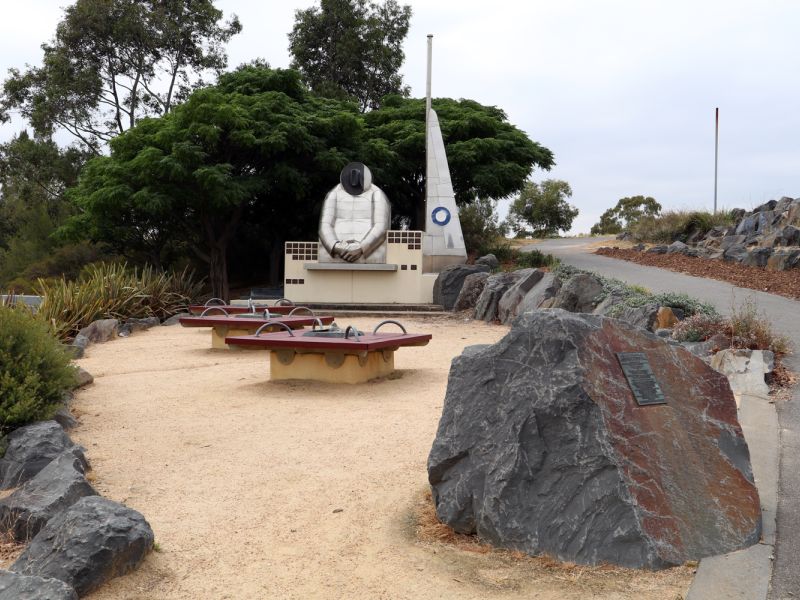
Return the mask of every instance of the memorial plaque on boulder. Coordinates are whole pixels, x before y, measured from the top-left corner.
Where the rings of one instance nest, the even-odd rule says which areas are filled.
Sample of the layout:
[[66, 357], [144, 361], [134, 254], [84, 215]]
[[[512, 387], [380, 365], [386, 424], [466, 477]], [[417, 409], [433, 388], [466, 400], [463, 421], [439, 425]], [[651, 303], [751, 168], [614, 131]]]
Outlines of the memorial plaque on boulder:
[[752, 477], [748, 448], [737, 420], [736, 405], [726, 378], [687, 351], [626, 323], [605, 317], [551, 310], [526, 313], [515, 320], [510, 332], [495, 345], [469, 348], [452, 363], [442, 416], [427, 466], [438, 517], [460, 533], [475, 533], [490, 544], [585, 564], [611, 563], [628, 567], [661, 568], [739, 549], [757, 543], [761, 532], [760, 502]]

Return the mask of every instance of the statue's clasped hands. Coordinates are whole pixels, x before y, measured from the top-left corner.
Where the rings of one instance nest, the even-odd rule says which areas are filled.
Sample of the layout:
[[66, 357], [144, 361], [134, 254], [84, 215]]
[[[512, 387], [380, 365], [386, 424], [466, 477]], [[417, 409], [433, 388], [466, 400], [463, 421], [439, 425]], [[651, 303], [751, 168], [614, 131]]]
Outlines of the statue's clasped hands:
[[339, 257], [348, 262], [356, 262], [363, 254], [363, 249], [359, 241], [353, 240], [346, 240], [348, 241], [337, 242], [334, 246], [333, 251], [333, 255]]

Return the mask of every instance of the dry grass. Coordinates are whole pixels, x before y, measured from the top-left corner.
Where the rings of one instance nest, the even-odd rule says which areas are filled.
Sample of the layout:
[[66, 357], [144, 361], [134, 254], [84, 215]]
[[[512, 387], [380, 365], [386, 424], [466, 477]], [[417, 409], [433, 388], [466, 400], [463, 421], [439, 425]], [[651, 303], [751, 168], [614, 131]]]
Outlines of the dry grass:
[[0, 536], [0, 568], [7, 569], [19, 556], [25, 548], [25, 543], [17, 542], [7, 536]]
[[549, 556], [530, 556], [520, 551], [495, 548], [479, 540], [477, 536], [460, 534], [438, 520], [430, 491], [426, 490], [418, 495], [411, 512], [410, 521], [416, 541], [438, 555], [454, 553], [453, 563], [462, 565], [464, 579], [494, 587], [500, 586], [496, 581], [481, 581], [481, 574], [503, 572], [503, 588], [521, 590], [526, 587], [525, 581], [535, 581], [541, 590], [553, 585], [563, 590], [563, 598], [602, 598], [607, 594], [617, 598], [630, 598], [657, 597], [666, 600], [683, 600], [697, 565], [694, 561], [680, 567], [658, 571], [646, 571], [623, 568], [608, 564], [589, 566], [560, 561]]

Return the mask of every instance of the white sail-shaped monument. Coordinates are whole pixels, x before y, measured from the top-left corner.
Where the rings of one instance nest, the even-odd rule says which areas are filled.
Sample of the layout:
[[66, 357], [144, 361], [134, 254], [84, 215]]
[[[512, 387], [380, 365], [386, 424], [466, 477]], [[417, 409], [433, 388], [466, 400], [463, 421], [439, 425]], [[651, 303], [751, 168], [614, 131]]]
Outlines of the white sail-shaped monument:
[[423, 245], [423, 272], [438, 272], [447, 265], [465, 263], [467, 256], [442, 134], [437, 114], [431, 107], [431, 87], [432, 35], [428, 35], [428, 65], [426, 111], [426, 187], [425, 208], [426, 218]]

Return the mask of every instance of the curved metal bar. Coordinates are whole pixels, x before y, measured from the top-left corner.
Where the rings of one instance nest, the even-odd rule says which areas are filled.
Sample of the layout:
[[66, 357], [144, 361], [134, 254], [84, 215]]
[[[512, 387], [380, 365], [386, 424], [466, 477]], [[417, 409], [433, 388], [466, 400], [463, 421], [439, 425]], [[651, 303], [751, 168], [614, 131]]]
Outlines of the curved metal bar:
[[220, 311], [226, 316], [230, 316], [227, 310], [221, 306], [218, 306], [214, 305], [216, 306], [211, 306], [205, 309], [200, 315], [201, 317], [204, 316], [211, 311], [215, 310]]
[[395, 320], [385, 320], [377, 324], [373, 331], [373, 334], [377, 333], [378, 329], [384, 325], [389, 324], [393, 324], [399, 326], [402, 331], [404, 335], [407, 334], [405, 327], [399, 322]]
[[259, 327], [254, 334], [257, 338], [260, 335], [264, 328], [274, 325], [279, 326], [283, 328], [289, 332], [290, 337], [294, 337], [292, 330], [288, 325], [279, 321], [267, 321]]
[[212, 303], [216, 302], [216, 304], [221, 305], [226, 305], [225, 301], [223, 299], [216, 297], [212, 298], [211, 298], [205, 302], [204, 306], [207, 307], [212, 306]]
[[265, 319], [270, 319], [274, 316], [270, 313], [269, 308], [265, 308], [263, 312], [263, 315]]
[[314, 322], [312, 325], [312, 331], [316, 330], [318, 325], [320, 330], [326, 328], [320, 318], [316, 317], [314, 317]]
[[361, 341], [360, 338], [358, 330], [353, 326], [352, 325], [348, 325], [345, 330], [345, 334], [344, 339], [349, 339], [349, 334], [352, 330], [355, 340], [356, 341]]
[[294, 302], [287, 298], [281, 298], [275, 302], [275, 306], [283, 306], [281, 305], [293, 306]]
[[297, 306], [291, 310], [288, 314], [288, 316], [292, 316], [293, 315], [299, 310], [306, 310], [312, 316], [316, 315], [315, 314], [309, 307], [303, 306]]

